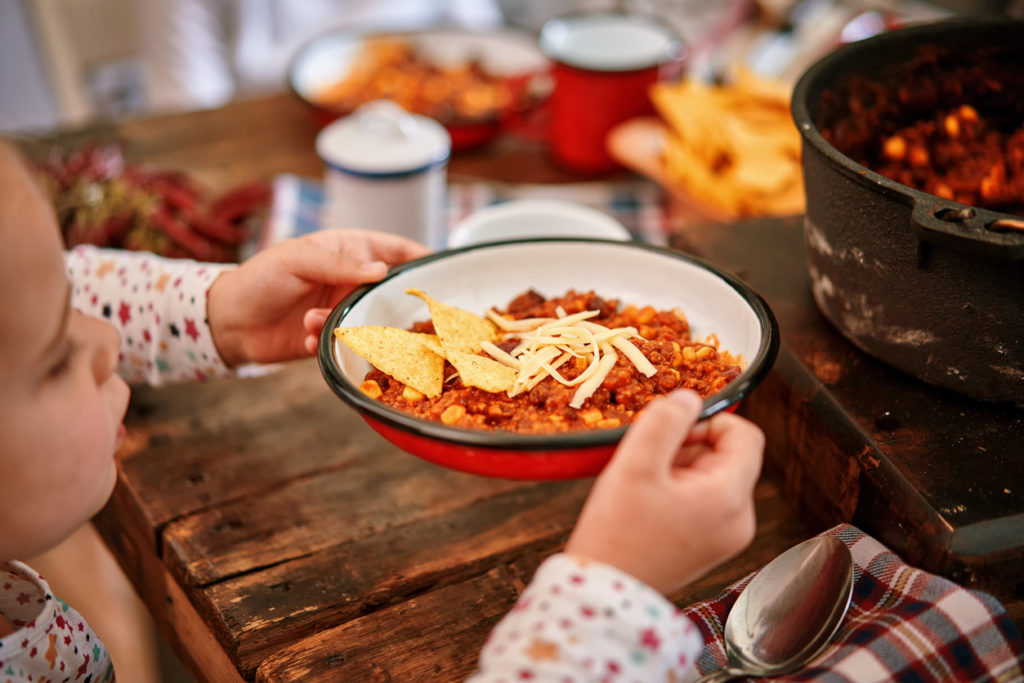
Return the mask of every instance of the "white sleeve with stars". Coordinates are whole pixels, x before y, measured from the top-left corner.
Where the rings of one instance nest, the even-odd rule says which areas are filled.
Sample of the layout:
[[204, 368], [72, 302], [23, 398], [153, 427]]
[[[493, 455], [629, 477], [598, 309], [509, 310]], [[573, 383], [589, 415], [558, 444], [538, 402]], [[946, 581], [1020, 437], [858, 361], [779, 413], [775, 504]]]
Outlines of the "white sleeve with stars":
[[696, 677], [694, 662], [703, 644], [697, 628], [658, 592], [622, 571], [598, 562], [587, 562], [563, 553], [548, 558], [540, 567], [512, 610], [496, 625], [480, 655], [478, 672], [469, 679], [472, 683], [489, 683], [521, 681], [547, 682], [622, 681], [675, 681]]
[[73, 681], [96, 683], [112, 683], [115, 678], [113, 665], [105, 646], [77, 612], [52, 594], [46, 580], [20, 561], [0, 562], [0, 613], [16, 630], [0, 639], [0, 681], [7, 683], [35, 683]]
[[65, 262], [72, 289], [71, 306], [83, 313], [106, 320], [117, 328], [121, 336], [121, 351], [117, 372], [129, 382], [146, 381], [154, 385], [185, 380], [201, 380], [230, 373], [215, 347], [206, 317], [207, 291], [218, 275], [232, 266], [158, 257], [150, 253], [125, 251], [80, 246], [65, 254]]

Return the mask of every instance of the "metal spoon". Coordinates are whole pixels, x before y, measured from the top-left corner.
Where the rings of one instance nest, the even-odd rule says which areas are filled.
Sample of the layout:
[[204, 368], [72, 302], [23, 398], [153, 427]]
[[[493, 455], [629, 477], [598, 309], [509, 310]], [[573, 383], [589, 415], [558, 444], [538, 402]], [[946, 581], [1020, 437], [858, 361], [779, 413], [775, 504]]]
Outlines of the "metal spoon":
[[853, 586], [853, 561], [848, 547], [836, 536], [825, 536], [809, 539], [784, 552], [763, 568], [743, 590], [728, 615], [724, 630], [725, 647], [729, 663], [726, 667], [700, 678], [697, 682], [726, 681], [737, 677], [780, 675], [794, 671], [817, 657], [833, 636], [849, 607]]

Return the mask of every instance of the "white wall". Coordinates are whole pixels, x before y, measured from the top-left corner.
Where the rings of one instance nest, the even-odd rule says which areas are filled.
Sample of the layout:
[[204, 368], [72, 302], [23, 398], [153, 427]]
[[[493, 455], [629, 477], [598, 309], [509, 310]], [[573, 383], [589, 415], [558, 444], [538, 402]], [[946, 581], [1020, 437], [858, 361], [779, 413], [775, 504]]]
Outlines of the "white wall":
[[0, 131], [48, 130], [62, 125], [79, 125], [100, 117], [117, 117], [141, 106], [141, 77], [136, 58], [138, 40], [137, 35], [136, 0], [0, 0]]
[[49, 81], [36, 48], [34, 33], [22, 2], [7, 0], [0, 0], [0, 77], [0, 132], [6, 132], [30, 129], [51, 129], [57, 122], [56, 105], [49, 86]]

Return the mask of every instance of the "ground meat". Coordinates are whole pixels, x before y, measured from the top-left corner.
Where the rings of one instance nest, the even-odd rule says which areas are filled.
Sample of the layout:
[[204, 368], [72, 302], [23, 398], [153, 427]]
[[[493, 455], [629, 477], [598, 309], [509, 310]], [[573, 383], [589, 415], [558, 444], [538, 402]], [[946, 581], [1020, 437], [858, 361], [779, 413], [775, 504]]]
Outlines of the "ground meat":
[[820, 130], [828, 142], [858, 163], [904, 185], [960, 203], [1024, 216], [1024, 77], [1024, 61], [1018, 48], [979, 50], [970, 59], [942, 47], [928, 45], [906, 64], [894, 65], [886, 72], [856, 76], [823, 94]]
[[[375, 381], [381, 388], [380, 400], [396, 408], [424, 418], [471, 429], [498, 429], [521, 433], [557, 433], [618, 427], [630, 423], [645, 405], [656, 396], [680, 387], [692, 388], [704, 397], [717, 393], [741, 373], [742, 369], [731, 355], [719, 352], [716, 346], [691, 340], [687, 321], [677, 313], [632, 305], [621, 307], [617, 300], [606, 300], [591, 292], [569, 292], [564, 296], [547, 300], [536, 292], [528, 291], [516, 297], [503, 312], [518, 319], [555, 316], [559, 307], [569, 314], [590, 310], [601, 311], [592, 321], [611, 328], [635, 326], [643, 338], [632, 341], [657, 370], [652, 377], [644, 377], [622, 353], [600, 387], [577, 409], [569, 406], [577, 387], [563, 385], [549, 376], [528, 391], [511, 398], [504, 393], [495, 394], [464, 385], [457, 376], [445, 384], [441, 396], [431, 399], [406, 393], [404, 384], [372, 369], [365, 379]], [[575, 378], [587, 368], [587, 361], [578, 357], [558, 369], [568, 379]], [[430, 322], [413, 325], [414, 332], [434, 332]], [[517, 341], [498, 343], [505, 351], [512, 351]], [[445, 362], [445, 378], [455, 375], [455, 369]]]

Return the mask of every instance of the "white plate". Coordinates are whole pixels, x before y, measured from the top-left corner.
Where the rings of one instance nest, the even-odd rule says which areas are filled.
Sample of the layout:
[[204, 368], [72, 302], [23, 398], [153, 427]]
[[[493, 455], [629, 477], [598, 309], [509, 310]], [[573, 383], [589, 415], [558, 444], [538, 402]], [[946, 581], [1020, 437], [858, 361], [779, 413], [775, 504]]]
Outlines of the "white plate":
[[627, 241], [632, 238], [629, 231], [619, 222], [610, 216], [594, 208], [565, 201], [536, 199], [532, 200], [514, 200], [480, 209], [457, 224], [449, 236], [448, 247], [454, 248], [490, 242], [539, 237], [578, 237]]

